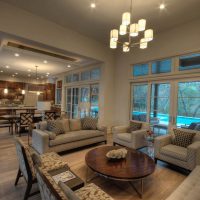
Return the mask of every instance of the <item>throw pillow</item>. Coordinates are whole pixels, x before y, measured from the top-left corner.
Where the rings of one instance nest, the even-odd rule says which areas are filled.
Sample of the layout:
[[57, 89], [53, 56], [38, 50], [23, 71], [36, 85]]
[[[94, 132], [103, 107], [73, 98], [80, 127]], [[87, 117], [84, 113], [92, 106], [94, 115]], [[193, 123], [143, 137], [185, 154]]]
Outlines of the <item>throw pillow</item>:
[[96, 130], [97, 128], [98, 118], [86, 117], [82, 119], [82, 129], [85, 130]]
[[47, 130], [56, 134], [57, 135], [64, 133], [64, 130], [62, 122], [59, 120], [48, 120], [47, 123]]
[[39, 122], [39, 129], [43, 131], [47, 129], [47, 121], [43, 121]]
[[70, 124], [69, 122], [70, 126], [70, 130], [73, 131], [77, 131], [81, 130], [81, 120], [79, 119], [71, 119], [69, 120]]
[[185, 130], [177, 129], [173, 129], [174, 135], [175, 136], [172, 142], [173, 145], [174, 143], [174, 145], [183, 147], [187, 148], [187, 145], [188, 147], [191, 143], [192, 144], [193, 137], [194, 137], [196, 133], [192, 132], [186, 132]]
[[130, 121], [130, 125], [128, 129], [127, 130], [128, 133], [131, 133], [133, 131], [140, 130], [142, 126], [142, 123], [134, 122], [135, 121]]

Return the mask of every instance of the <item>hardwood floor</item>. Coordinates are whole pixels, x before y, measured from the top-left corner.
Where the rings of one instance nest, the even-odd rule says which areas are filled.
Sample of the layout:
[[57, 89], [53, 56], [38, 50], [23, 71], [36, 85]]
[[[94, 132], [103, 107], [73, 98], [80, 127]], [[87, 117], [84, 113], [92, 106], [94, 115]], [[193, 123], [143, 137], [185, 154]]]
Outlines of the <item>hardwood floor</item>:
[[[19, 200], [23, 199], [24, 192], [26, 183], [23, 178], [20, 179], [19, 183], [15, 188], [14, 184], [15, 178], [17, 173], [18, 165], [13, 137], [8, 133], [7, 129], [0, 129], [0, 200]], [[177, 187], [181, 182], [185, 179], [186, 175], [180, 171], [176, 171], [166, 164], [158, 161], [155, 172], [144, 181], [144, 191], [143, 200], [163, 200], [167, 198]], [[110, 195], [116, 200], [136, 200], [140, 199], [137, 194], [128, 183], [116, 181], [112, 181], [102, 177], [98, 177], [92, 180], [92, 181], [100, 187], [106, 192]], [[61, 153], [62, 159], [66, 161], [74, 172], [84, 180], [85, 180], [86, 176], [86, 167], [84, 159], [87, 152], [96, 146], [90, 147], [79, 150], [68, 152]], [[35, 195], [37, 196], [30, 197], [30, 200], [41, 200], [40, 195]], [[27, 135], [20, 137], [27, 143]], [[108, 140], [108, 145], [111, 144], [111, 138], [109, 135]], [[37, 189], [37, 185], [35, 185], [34, 191]]]

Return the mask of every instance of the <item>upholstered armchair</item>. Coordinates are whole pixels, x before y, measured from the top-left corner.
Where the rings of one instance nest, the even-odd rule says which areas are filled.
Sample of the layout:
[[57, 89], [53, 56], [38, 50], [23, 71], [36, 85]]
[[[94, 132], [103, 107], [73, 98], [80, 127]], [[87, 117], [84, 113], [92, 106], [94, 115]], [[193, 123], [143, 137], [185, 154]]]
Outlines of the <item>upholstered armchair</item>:
[[131, 122], [139, 124], [141, 124], [141, 128], [138, 130], [133, 131], [129, 131], [129, 126], [119, 126], [113, 127], [112, 131], [113, 135], [113, 144], [116, 145], [116, 144], [127, 147], [135, 149], [138, 149], [147, 146], [146, 135], [148, 130], [150, 130], [150, 128], [149, 123], [144, 122], [140, 121], [132, 120]]
[[186, 147], [178, 146], [173, 144], [174, 136], [172, 132], [170, 132], [170, 134], [162, 136], [156, 137], [154, 141], [155, 155], [155, 162], [157, 162], [157, 160], [161, 160], [186, 169], [188, 170], [192, 170], [196, 167], [195, 166], [200, 164], [200, 131], [191, 130], [185, 129], [177, 129], [186, 132], [196, 133], [192, 140], [192, 144]]

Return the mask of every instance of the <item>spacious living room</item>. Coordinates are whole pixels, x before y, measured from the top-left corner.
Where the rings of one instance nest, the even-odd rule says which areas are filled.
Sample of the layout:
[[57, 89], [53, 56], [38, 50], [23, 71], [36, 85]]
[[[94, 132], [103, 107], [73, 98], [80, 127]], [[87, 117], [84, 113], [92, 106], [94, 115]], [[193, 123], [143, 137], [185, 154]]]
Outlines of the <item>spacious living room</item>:
[[185, 1], [177, 0], [66, 0], [0, 0], [0, 161], [0, 200], [7, 200], [140, 200], [200, 200], [200, 39], [200, 0]]

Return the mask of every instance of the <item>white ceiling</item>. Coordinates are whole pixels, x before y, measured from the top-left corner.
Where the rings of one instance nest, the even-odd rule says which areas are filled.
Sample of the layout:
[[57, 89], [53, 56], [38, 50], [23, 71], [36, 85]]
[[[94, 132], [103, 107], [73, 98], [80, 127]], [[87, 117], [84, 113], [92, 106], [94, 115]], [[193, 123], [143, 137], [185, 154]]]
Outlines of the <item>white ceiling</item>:
[[[97, 5], [96, 9], [91, 9], [89, 6], [92, 0], [33, 0], [1, 0], [26, 10], [56, 23], [62, 26], [66, 27], [71, 28], [87, 36], [91, 37], [108, 44], [109, 39], [109, 35], [110, 29], [114, 28], [118, 28], [121, 22], [121, 16], [123, 12], [129, 10], [130, 0], [95, 0]], [[139, 18], [143, 18], [147, 19], [147, 27], [154, 29], [156, 33], [166, 30], [185, 23], [197, 18], [200, 18], [200, 14], [199, 10], [200, 6], [200, 0], [133, 0], [133, 21], [137, 21]], [[166, 5], [166, 9], [161, 11], [159, 9], [159, 4], [164, 2]]]
[[[19, 78], [21, 77], [25, 78], [30, 77], [35, 79], [36, 75], [36, 66], [38, 66], [38, 77], [40, 80], [44, 80], [48, 78], [55, 78], [59, 74], [61, 74], [73, 69], [99, 63], [99, 61], [89, 58], [63, 51], [51, 48], [45, 47], [39, 44], [32, 44], [31, 41], [28, 41], [28, 44], [19, 38], [13, 37], [9, 35], [0, 32], [0, 38], [1, 42], [0, 51], [0, 76], [4, 75], [12, 77], [14, 75], [15, 78]], [[76, 61], [68, 61], [58, 58], [26, 50], [13, 47], [7, 46], [8, 41], [14, 42], [21, 43], [26, 46], [30, 46], [31, 47], [49, 52], [55, 53], [59, 55], [64, 55], [64, 56], [76, 59]], [[18, 57], [14, 56], [17, 52], [20, 56]], [[48, 63], [44, 63], [45, 60]], [[70, 65], [72, 67], [67, 67]], [[9, 68], [6, 67], [9, 66]], [[47, 75], [48, 72], [48, 77]]]

